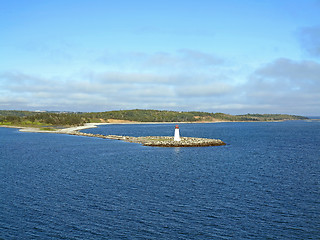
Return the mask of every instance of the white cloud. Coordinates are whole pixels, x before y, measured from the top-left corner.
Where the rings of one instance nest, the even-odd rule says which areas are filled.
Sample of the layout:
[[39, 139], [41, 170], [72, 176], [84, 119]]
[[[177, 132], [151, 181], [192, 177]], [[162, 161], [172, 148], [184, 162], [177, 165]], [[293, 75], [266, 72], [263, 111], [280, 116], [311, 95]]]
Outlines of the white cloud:
[[303, 91], [308, 92], [318, 91], [320, 86], [320, 64], [316, 62], [312, 61], [295, 61], [288, 59], [281, 58], [283, 59], [278, 59], [265, 66], [262, 67], [254, 72], [251, 80], [252, 86], [263, 91], [267, 91], [288, 93], [298, 91]]
[[[52, 79], [15, 72], [11, 73], [7, 72], [0, 75], [0, 85], [2, 96], [0, 103], [3, 108], [10, 109], [14, 109], [19, 106], [24, 106], [23, 109], [29, 109], [34, 107], [48, 109], [60, 109], [73, 110], [76, 108], [82, 110], [89, 110], [98, 108], [100, 110], [113, 109], [119, 107], [123, 108], [135, 107], [150, 107], [164, 104], [165, 103], [171, 104], [172, 98], [175, 98], [175, 93], [173, 89], [173, 85], [167, 83], [157, 76], [133, 73], [131, 74], [114, 73], [92, 74], [95, 76], [90, 79], [80, 79], [76, 80], [70, 79], [60, 80], [55, 83]], [[161, 79], [154, 82], [153, 79]], [[107, 76], [113, 76], [111, 79]]]
[[320, 64], [312, 61], [295, 61], [288, 59], [278, 59], [264, 66], [257, 70], [251, 75], [247, 84], [243, 86], [246, 93], [246, 101], [267, 106], [269, 106], [270, 110], [271, 111], [295, 113], [303, 114], [307, 109], [311, 114], [315, 114], [319, 113], [320, 105]]

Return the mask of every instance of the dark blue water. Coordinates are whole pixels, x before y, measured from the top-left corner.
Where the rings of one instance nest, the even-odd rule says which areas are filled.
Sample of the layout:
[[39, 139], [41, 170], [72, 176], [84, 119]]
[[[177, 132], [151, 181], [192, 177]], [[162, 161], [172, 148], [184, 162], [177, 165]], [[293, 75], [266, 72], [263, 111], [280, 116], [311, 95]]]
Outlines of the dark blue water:
[[[14, 129], [0, 128], [0, 239], [320, 239], [320, 122], [293, 121], [274, 123], [230, 123], [208, 124], [180, 124], [181, 136], [220, 138], [229, 145], [218, 147], [188, 148], [163, 148], [149, 147], [113, 140], [65, 135], [37, 133], [22, 133]], [[139, 136], [148, 135], [173, 135], [174, 124], [161, 124], [159, 125], [108, 125], [84, 131], [95, 133]]]

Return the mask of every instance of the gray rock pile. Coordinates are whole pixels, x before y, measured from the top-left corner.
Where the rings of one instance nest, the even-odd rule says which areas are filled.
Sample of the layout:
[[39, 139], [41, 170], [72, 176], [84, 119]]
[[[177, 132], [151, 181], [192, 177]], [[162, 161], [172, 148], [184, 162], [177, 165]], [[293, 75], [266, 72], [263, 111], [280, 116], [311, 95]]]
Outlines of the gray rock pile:
[[164, 147], [196, 147], [213, 146], [217, 146], [226, 145], [224, 142], [218, 139], [197, 138], [191, 137], [182, 137], [180, 141], [173, 141], [173, 137], [163, 136], [158, 136], [136, 137], [127, 136], [111, 135], [104, 135], [98, 134], [84, 133], [77, 131], [73, 131], [68, 134], [75, 135], [91, 137], [95, 137], [107, 139], [120, 140], [128, 142], [137, 143], [141, 144], [145, 146]]
[[183, 137], [182, 136], [181, 141], [175, 141], [174, 142], [173, 137], [159, 137], [159, 139], [155, 138], [156, 137], [151, 137], [153, 139], [148, 139], [149, 137], [147, 137], [146, 141], [142, 143], [142, 144], [146, 146], [167, 147], [196, 147], [213, 146], [217, 146], [226, 145], [224, 142], [218, 139], [195, 138], [193, 137]]

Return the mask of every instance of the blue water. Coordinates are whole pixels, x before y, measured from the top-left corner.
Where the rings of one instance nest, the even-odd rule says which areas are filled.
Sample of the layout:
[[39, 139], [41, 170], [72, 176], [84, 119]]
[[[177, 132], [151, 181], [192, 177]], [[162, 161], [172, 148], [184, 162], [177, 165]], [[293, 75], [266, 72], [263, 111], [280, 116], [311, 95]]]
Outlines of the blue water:
[[[291, 121], [274, 123], [229, 123], [207, 124], [180, 124], [180, 131], [182, 136], [218, 138], [226, 142], [227, 146], [195, 148], [167, 148], [147, 147], [136, 144], [113, 140], [46, 133], [22, 133], [15, 129], [0, 128], [0, 239], [259, 239], [320, 239], [320, 122]], [[144, 125], [105, 125], [98, 128], [85, 130], [85, 132], [138, 136], [149, 135], [173, 135], [174, 124]]]

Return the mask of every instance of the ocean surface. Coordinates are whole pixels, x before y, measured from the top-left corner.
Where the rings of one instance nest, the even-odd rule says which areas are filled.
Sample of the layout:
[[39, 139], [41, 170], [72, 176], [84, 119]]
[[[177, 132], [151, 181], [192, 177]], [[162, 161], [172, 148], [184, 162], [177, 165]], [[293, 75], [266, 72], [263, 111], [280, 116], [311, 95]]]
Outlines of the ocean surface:
[[[320, 239], [320, 121], [289, 121], [279, 122], [193, 124], [180, 124], [180, 132], [182, 136], [218, 138], [226, 142], [227, 146], [191, 148], [168, 148], [150, 147], [114, 140], [46, 133], [22, 133], [16, 129], [0, 128], [0, 239], [198, 239]], [[132, 125], [104, 125], [97, 128], [84, 130], [84, 132], [137, 136], [156, 135], [174, 135], [174, 124], [150, 124]]]

